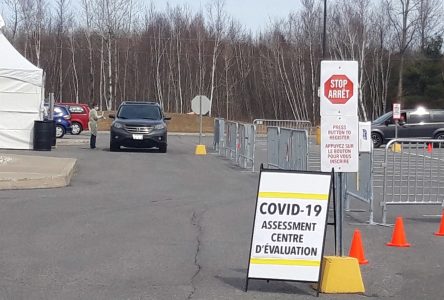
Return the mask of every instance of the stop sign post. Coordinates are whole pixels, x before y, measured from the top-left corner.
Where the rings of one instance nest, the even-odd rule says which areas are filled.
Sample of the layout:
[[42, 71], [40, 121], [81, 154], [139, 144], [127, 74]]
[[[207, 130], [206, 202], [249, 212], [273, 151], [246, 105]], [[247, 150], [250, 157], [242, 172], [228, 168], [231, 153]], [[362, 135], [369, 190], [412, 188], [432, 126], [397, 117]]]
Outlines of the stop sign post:
[[343, 244], [343, 208], [345, 189], [345, 178], [342, 172], [358, 172], [359, 158], [359, 151], [358, 108], [358, 63], [355, 61], [321, 61], [320, 93], [321, 133], [321, 170], [325, 172], [330, 172], [333, 168], [338, 174], [338, 182], [335, 181], [335, 189], [338, 189], [339, 200], [336, 207], [336, 220], [338, 220], [335, 230], [338, 237], [338, 242], [336, 252], [339, 256], [343, 256], [344, 249]]
[[203, 115], [208, 113], [211, 109], [211, 103], [209, 99], [206, 96], [202, 95], [197, 95], [192, 99], [191, 104], [192, 111], [196, 114], [200, 115], [199, 138], [199, 145], [201, 144], [202, 132], [202, 117]]
[[355, 61], [321, 61], [320, 92], [321, 134], [321, 170], [325, 172], [330, 172], [333, 168], [338, 174], [338, 182], [335, 181], [335, 189], [338, 189], [339, 200], [337, 203], [335, 215], [338, 222], [335, 229], [338, 237], [338, 242], [336, 252], [339, 256], [343, 256], [344, 249], [343, 244], [343, 210], [344, 196], [345, 192], [344, 187], [345, 179], [342, 172], [358, 172], [359, 156], [359, 144], [358, 139], [359, 135], [358, 126], [358, 63]]

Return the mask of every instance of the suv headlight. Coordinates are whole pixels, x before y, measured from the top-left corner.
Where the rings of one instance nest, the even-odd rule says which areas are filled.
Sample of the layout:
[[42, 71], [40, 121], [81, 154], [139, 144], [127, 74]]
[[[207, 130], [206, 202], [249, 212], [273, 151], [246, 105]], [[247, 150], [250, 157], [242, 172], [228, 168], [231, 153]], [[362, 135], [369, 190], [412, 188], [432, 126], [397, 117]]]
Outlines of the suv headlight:
[[123, 125], [120, 123], [116, 122], [113, 124], [113, 128], [114, 127], [118, 129], [123, 128]]
[[165, 125], [163, 124], [157, 124], [159, 125], [155, 125], [154, 128], [158, 130], [166, 128], [165, 127]]

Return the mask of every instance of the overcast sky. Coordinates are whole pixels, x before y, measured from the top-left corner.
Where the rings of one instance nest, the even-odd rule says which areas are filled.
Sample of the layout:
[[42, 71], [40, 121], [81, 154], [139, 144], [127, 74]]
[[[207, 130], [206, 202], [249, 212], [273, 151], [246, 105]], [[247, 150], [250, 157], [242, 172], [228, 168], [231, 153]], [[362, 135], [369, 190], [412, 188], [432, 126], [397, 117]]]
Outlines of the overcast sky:
[[[225, 0], [225, 11], [232, 17], [237, 20], [248, 29], [250, 29], [254, 32], [264, 28], [265, 25], [276, 19], [286, 18], [291, 11], [297, 10], [300, 5], [300, 0]], [[168, 2], [171, 6], [182, 5], [188, 5], [192, 10], [197, 11], [201, 8], [205, 11], [208, 4], [213, 2], [213, 0], [161, 0], [153, 1], [158, 8], [163, 9]]]
[[[247, 30], [250, 30], [254, 33], [265, 28], [267, 24], [276, 20], [286, 18], [290, 12], [300, 9], [300, 0], [225, 0], [225, 10], [227, 14], [244, 25]], [[165, 9], [168, 3], [172, 6], [180, 5], [181, 6], [186, 5], [192, 10], [196, 12], [202, 9], [203, 12], [206, 13], [208, 5], [215, 0], [139, 0], [138, 2], [144, 6], [149, 6], [150, 1], [154, 3], [155, 7], [161, 10]], [[79, 8], [80, 0], [69, 0], [74, 7], [74, 11]], [[0, 14], [4, 8], [4, 1], [0, 0]], [[55, 0], [46, 0], [51, 6], [55, 6]]]

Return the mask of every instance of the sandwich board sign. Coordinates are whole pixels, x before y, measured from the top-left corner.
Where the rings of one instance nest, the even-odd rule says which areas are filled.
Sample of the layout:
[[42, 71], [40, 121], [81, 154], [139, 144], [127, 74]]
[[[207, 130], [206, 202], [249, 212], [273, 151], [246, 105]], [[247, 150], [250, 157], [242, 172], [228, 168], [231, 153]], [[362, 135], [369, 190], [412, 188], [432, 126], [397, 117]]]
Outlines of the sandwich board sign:
[[324, 247], [327, 216], [332, 175], [330, 173], [261, 169], [258, 190], [248, 267], [246, 290], [248, 290], [248, 280], [253, 279], [319, 282]]

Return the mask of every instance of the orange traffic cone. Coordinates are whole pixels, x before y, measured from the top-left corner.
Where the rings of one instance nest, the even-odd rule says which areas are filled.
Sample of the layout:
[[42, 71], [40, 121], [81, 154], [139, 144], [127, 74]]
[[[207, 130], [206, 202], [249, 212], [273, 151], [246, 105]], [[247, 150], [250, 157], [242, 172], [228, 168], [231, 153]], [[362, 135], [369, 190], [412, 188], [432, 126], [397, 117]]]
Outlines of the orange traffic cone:
[[444, 211], [443, 209], [441, 220], [440, 227], [438, 231], [439, 232], [435, 232], [434, 235], [439, 236], [444, 236]]
[[361, 234], [360, 230], [356, 229], [355, 229], [352, 240], [352, 243], [350, 249], [349, 256], [352, 257], [356, 258], [358, 260], [359, 264], [368, 264], [368, 260], [366, 259], [365, 258], [362, 240], [361, 238]]
[[392, 241], [386, 244], [387, 246], [402, 247], [410, 247], [410, 245], [407, 241], [402, 217], [397, 217], [393, 233], [392, 240]]
[[432, 143], [428, 143], [427, 150], [429, 153], [432, 153], [433, 148]]

